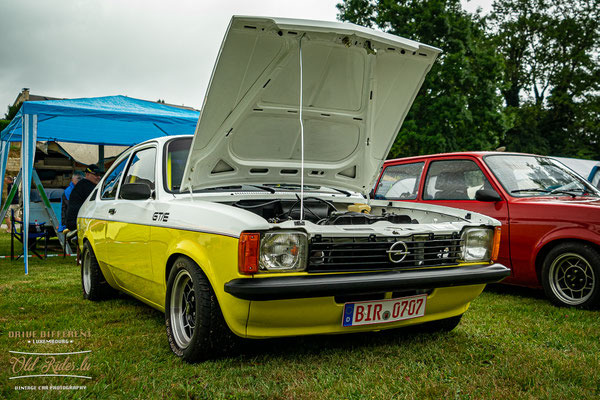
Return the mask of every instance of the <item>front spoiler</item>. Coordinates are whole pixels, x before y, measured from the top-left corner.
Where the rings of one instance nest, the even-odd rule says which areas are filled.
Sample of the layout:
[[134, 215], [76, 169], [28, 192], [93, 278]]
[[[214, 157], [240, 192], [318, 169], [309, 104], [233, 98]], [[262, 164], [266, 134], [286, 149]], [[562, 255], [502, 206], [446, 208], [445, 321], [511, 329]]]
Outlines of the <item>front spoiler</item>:
[[258, 278], [253, 279], [247, 278], [234, 279], [225, 284], [224, 291], [240, 299], [258, 301], [292, 299], [322, 297], [376, 293], [417, 289], [430, 289], [444, 287], [494, 283], [502, 280], [510, 274], [510, 270], [501, 264], [482, 264], [448, 268], [402, 271], [391, 271], [387, 272], [316, 275]]

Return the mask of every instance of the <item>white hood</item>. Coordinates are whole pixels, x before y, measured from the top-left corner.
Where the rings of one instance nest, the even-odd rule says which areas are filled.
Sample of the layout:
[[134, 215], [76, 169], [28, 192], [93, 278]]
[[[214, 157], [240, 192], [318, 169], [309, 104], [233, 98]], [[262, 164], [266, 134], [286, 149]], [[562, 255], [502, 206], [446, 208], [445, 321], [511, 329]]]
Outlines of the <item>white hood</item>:
[[301, 126], [299, 118], [300, 71], [300, 45], [302, 50], [304, 150], [304, 184], [321, 185], [368, 193], [425, 77], [440, 50], [417, 42], [352, 24], [278, 18], [233, 16], [220, 50], [198, 123], [183, 178], [182, 190], [196, 189], [245, 183], [300, 183], [301, 151]]

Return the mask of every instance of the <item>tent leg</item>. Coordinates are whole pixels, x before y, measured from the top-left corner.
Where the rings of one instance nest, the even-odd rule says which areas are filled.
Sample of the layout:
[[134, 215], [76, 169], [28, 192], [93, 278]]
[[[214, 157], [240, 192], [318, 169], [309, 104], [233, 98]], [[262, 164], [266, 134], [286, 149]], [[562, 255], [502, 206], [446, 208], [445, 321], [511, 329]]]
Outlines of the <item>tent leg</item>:
[[21, 181], [22, 174], [20, 170], [18, 174], [13, 183], [13, 186], [11, 190], [7, 196], [5, 203], [2, 207], [0, 213], [0, 221], [3, 221], [12, 201], [18, 190], [19, 185]]

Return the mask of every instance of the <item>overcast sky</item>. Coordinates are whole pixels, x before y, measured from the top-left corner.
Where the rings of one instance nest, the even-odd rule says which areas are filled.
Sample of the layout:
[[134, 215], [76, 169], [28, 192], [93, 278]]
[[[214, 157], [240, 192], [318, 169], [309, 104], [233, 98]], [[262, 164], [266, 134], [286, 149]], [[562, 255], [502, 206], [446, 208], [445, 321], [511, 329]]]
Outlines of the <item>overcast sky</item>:
[[[29, 87], [32, 94], [66, 98], [105, 96], [120, 94], [147, 100], [163, 99], [167, 102], [200, 108], [216, 56], [231, 15], [254, 15], [326, 20], [335, 20], [337, 13], [335, 5], [342, 0], [169, 0], [0, 0], [0, 118], [6, 111], [6, 106], [13, 103], [22, 88]], [[466, 10], [473, 11], [480, 6], [484, 12], [489, 11], [492, 0], [462, 0]]]

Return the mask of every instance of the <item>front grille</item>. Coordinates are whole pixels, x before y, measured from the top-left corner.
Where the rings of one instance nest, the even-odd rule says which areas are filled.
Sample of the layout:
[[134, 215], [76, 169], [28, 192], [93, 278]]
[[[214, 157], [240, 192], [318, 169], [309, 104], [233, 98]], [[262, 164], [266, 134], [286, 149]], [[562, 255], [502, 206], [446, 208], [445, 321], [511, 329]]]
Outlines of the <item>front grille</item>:
[[430, 235], [414, 235], [410, 237], [378, 237], [374, 235], [367, 237], [322, 237], [318, 235], [312, 238], [309, 245], [308, 272], [341, 272], [398, 269], [408, 269], [456, 265], [460, 256], [462, 241], [458, 235]]

